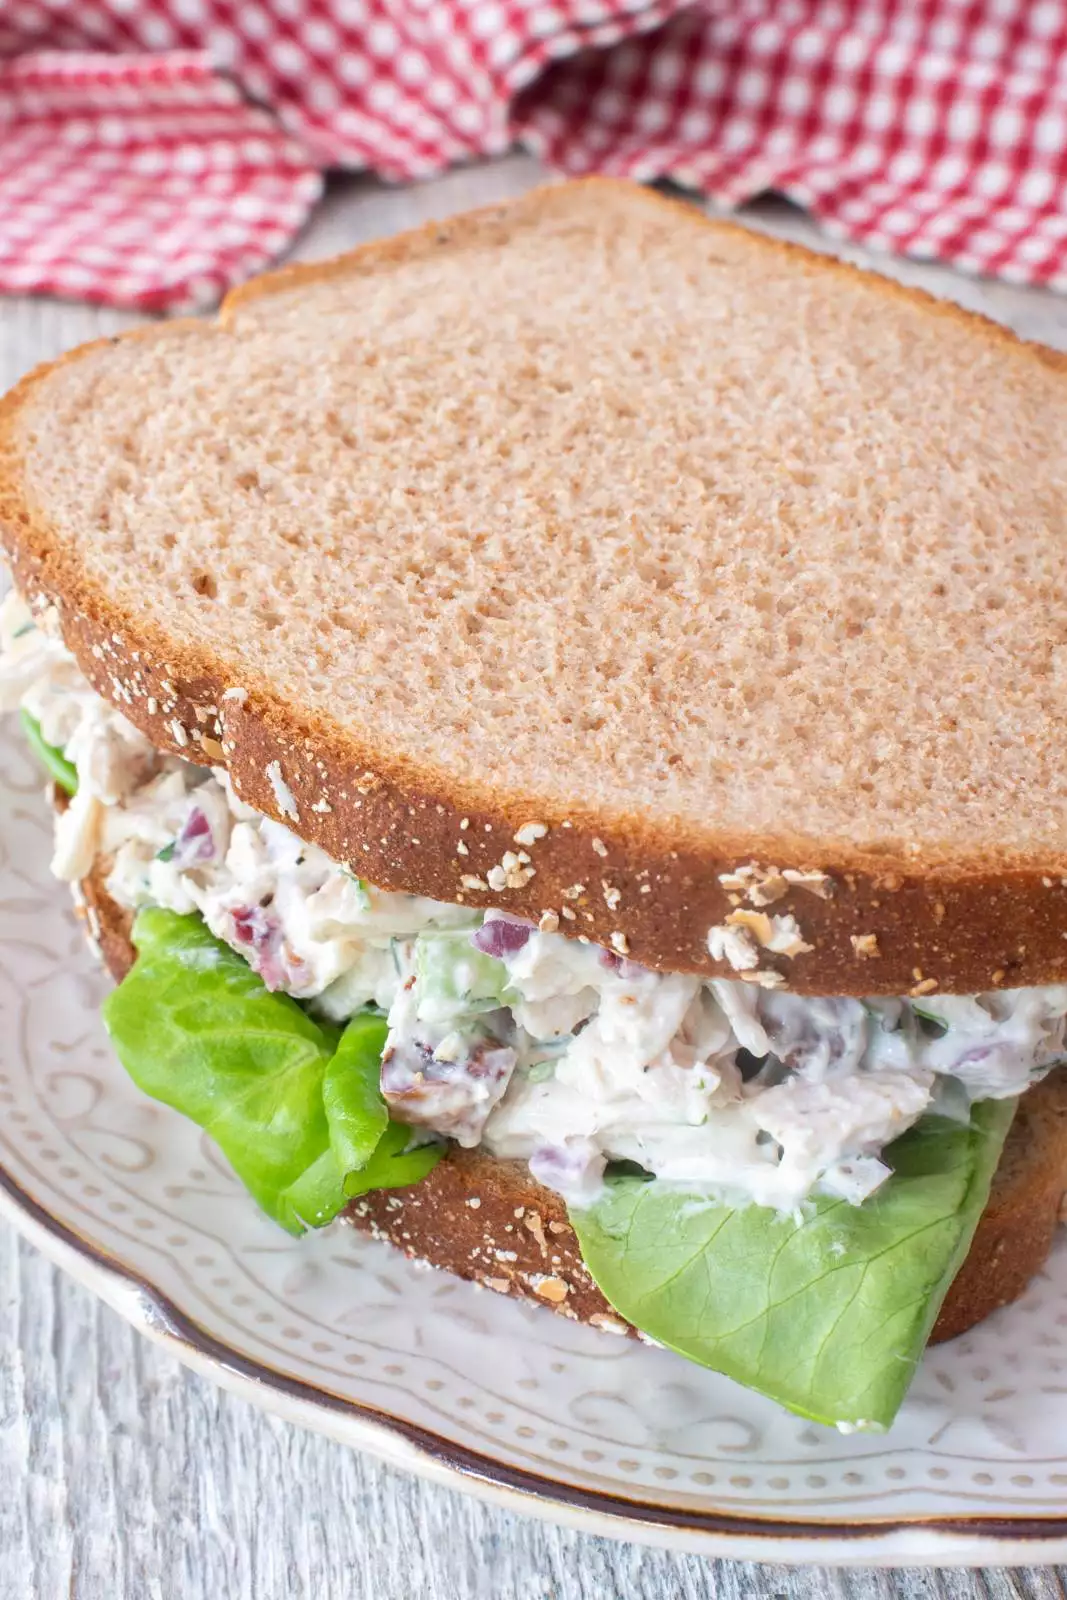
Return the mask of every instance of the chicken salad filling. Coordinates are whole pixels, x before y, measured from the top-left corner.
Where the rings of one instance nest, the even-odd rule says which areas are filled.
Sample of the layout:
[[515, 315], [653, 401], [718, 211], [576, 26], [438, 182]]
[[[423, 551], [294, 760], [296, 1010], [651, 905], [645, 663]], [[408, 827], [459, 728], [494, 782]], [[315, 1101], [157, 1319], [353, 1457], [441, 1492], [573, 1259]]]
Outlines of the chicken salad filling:
[[106, 861], [108, 892], [121, 907], [197, 914], [264, 982], [333, 1024], [373, 1006], [388, 1018], [379, 1085], [390, 1114], [401, 1125], [528, 1163], [534, 1176], [576, 1205], [596, 1198], [612, 1163], [629, 1163], [661, 1180], [789, 1214], [815, 1194], [860, 1204], [891, 1176], [882, 1151], [932, 1109], [966, 1124], [973, 1101], [1011, 1099], [1050, 1070], [1065, 1054], [1067, 985], [1011, 990], [968, 997], [868, 998], [803, 996], [735, 981], [656, 971], [581, 939], [543, 931], [513, 916], [381, 890], [238, 798], [225, 771], [162, 756], [122, 714], [93, 690], [55, 631], [12, 594], [0, 608], [0, 710], [20, 710], [44, 746], [58, 753], [76, 778], [70, 802], [57, 820], [53, 871], [72, 882]]

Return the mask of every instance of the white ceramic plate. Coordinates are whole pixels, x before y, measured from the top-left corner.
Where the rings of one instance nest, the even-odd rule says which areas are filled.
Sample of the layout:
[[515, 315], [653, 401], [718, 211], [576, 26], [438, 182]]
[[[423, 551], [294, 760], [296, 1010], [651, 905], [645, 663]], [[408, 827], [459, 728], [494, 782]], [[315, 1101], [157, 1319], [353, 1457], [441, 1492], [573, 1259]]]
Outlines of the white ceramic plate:
[[43, 1250], [140, 1328], [197, 1369], [264, 1407], [443, 1482], [591, 1531], [746, 1559], [879, 1563], [1067, 1561], [1067, 1244], [1021, 1304], [928, 1357], [897, 1425], [887, 1438], [846, 1438], [795, 1419], [751, 1394], [662, 1351], [571, 1324], [428, 1270], [341, 1227], [295, 1242], [261, 1216], [197, 1129], [136, 1093], [111, 1054], [96, 1012], [106, 987], [71, 913], [67, 893], [47, 876], [51, 826], [38, 775], [10, 719], [0, 729], [0, 1209]]

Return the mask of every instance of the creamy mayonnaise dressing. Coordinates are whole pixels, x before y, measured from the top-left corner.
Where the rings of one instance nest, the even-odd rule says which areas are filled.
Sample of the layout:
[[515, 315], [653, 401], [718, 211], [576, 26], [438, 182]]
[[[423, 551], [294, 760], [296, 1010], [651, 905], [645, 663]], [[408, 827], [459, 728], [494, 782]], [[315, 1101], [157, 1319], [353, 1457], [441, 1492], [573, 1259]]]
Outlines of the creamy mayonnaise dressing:
[[24, 707], [78, 770], [78, 794], [58, 821], [53, 871], [68, 882], [83, 877], [97, 858], [110, 862], [107, 889], [120, 905], [199, 913], [214, 933], [241, 953], [266, 982], [340, 1021], [371, 1003], [389, 1014], [381, 1087], [396, 1117], [504, 1158], [526, 1159], [536, 1177], [574, 1200], [595, 1194], [608, 1161], [631, 1160], [664, 1180], [704, 1187], [726, 1199], [792, 1210], [815, 1191], [860, 1202], [888, 1176], [882, 1149], [932, 1107], [965, 1118], [971, 1099], [1014, 1097], [1064, 1055], [1067, 985], [920, 1000], [810, 997], [734, 981], [652, 971], [592, 944], [537, 930], [516, 918], [378, 890], [236, 797], [226, 774], [163, 756], [88, 684], [46, 618], [37, 627], [21, 600], [11, 595], [0, 608], [0, 711]]

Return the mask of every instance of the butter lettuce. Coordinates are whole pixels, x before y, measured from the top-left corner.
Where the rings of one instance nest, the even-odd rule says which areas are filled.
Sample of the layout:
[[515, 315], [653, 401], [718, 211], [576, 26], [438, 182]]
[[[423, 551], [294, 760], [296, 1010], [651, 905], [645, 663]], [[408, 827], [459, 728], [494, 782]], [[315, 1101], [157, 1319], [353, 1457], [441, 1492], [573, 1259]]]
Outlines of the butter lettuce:
[[632, 1176], [614, 1177], [596, 1203], [570, 1212], [585, 1264], [607, 1299], [624, 1318], [668, 1348], [728, 1376], [810, 1419], [851, 1428], [883, 1429], [892, 1423], [907, 1390], [945, 1295], [966, 1257], [1018, 1102], [990, 1101], [976, 1106], [969, 1127], [931, 1115], [890, 1146], [884, 1157], [894, 1173], [861, 1207], [825, 1197], [809, 1203], [800, 1217], [785, 1217], [762, 1207], [731, 1209], [675, 1185]]
[[59, 748], [50, 744], [44, 739], [39, 722], [26, 709], [21, 709], [19, 715], [22, 728], [33, 753], [58, 785], [71, 797], [77, 792], [78, 778], [76, 769]]
[[151, 908], [138, 914], [132, 936], [139, 955], [128, 975], [104, 1004], [104, 1020], [120, 1059], [139, 1089], [188, 1116], [211, 1136], [262, 1209], [292, 1234], [330, 1222], [350, 1194], [414, 1183], [428, 1172], [442, 1153], [439, 1145], [410, 1146], [411, 1131], [391, 1122], [377, 1083], [387, 1024], [377, 1014], [359, 1013], [343, 1031], [313, 1019], [290, 996], [270, 992], [242, 957], [211, 935], [200, 918]]
[[347, 1198], [379, 1188], [396, 1188], [417, 1182], [433, 1168], [443, 1151], [437, 1141], [411, 1146], [412, 1131], [402, 1124], [391, 1121], [380, 1089], [380, 1065], [387, 1029], [385, 1021], [377, 1014], [361, 1013], [349, 1022], [324, 1074], [323, 1097], [336, 1169], [343, 1173], [343, 1189]]
[[379, 1189], [407, 1187], [421, 1180], [436, 1164], [443, 1152], [443, 1146], [435, 1141], [412, 1145], [412, 1131], [402, 1124], [390, 1121], [378, 1144], [364, 1167], [347, 1172], [344, 1179], [344, 1193], [349, 1198]]
[[[969, 1125], [931, 1114], [885, 1152], [893, 1176], [861, 1206], [819, 1197], [791, 1218], [757, 1206], [731, 1209], [698, 1192], [631, 1172], [612, 1175], [597, 1202], [570, 1210], [586, 1267], [616, 1311], [652, 1338], [813, 1420], [855, 1428], [886, 1428], [901, 1404], [946, 1293], [969, 1249], [1015, 1109], [1015, 1102], [993, 1101], [976, 1106]], [[211, 935], [199, 918], [153, 909], [140, 913], [132, 930], [138, 960], [105, 1004], [105, 1021], [122, 1063], [142, 1090], [190, 1117], [212, 1137], [262, 1209], [293, 1234], [331, 1221], [352, 1195], [419, 1182], [443, 1153], [438, 1143], [413, 1143], [412, 1130], [391, 1121], [378, 1084], [386, 1021], [370, 1010], [355, 1016], [344, 1029], [314, 1019], [291, 997], [269, 992], [244, 959]], [[465, 950], [440, 948], [421, 975], [438, 980], [444, 1004], [486, 1004], [501, 986], [496, 962]]]

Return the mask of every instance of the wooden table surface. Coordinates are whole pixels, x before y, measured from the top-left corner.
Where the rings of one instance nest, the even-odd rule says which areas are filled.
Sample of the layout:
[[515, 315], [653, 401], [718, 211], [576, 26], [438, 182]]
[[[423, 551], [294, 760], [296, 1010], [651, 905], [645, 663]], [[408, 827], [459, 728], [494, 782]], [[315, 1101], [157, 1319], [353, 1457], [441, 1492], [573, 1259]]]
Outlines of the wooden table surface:
[[[291, 1596], [330, 1600], [700, 1600], [704, 1597], [813, 1597], [1067, 1600], [1067, 1569], [967, 1572], [788, 1569], [705, 1561], [592, 1538], [498, 1511], [378, 1465], [375, 1461], [259, 1413], [182, 1369], [0, 1224], [0, 1600], [281, 1600]], [[299, 255], [312, 257], [525, 188], [539, 176], [533, 162], [517, 157], [401, 191], [353, 180], [337, 185], [299, 244]], [[24, 369], [80, 341], [130, 324], [133, 316], [53, 301], [0, 301], [0, 386], [7, 387]], [[901, 262], [891, 271], [1008, 322], [1024, 335], [1067, 348], [1067, 299], [959, 278], [941, 269]], [[788, 208], [773, 203], [748, 212], [755, 225], [816, 243], [810, 223]], [[872, 260], [859, 251], [841, 251], [860, 262]]]

